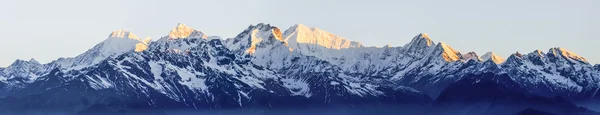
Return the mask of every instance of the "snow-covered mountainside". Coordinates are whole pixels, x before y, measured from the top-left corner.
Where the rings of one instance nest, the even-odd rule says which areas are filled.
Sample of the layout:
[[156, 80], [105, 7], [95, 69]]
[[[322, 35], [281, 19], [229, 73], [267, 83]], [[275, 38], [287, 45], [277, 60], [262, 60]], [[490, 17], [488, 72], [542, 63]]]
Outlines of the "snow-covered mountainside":
[[[0, 68], [0, 97], [0, 108], [4, 108], [4, 112], [12, 112], [29, 109], [46, 109], [69, 108], [69, 112], [140, 109], [156, 108], [165, 109], [185, 108], [190, 109], [256, 107], [283, 107], [313, 105], [346, 104], [399, 104], [416, 103], [423, 104], [431, 102], [457, 81], [471, 82], [464, 77], [483, 74], [503, 75], [508, 82], [498, 80], [497, 85], [504, 87], [518, 87], [519, 92], [543, 97], [560, 97], [572, 100], [593, 100], [600, 99], [597, 94], [600, 88], [600, 65], [593, 66], [584, 58], [563, 48], [551, 48], [547, 53], [537, 50], [526, 54], [516, 53], [505, 59], [490, 52], [480, 56], [474, 52], [463, 53], [442, 42], [435, 42], [425, 33], [420, 33], [404, 46], [366, 47], [359, 42], [347, 39], [317, 28], [311, 28], [301, 24], [295, 25], [284, 31], [269, 24], [260, 23], [255, 25], [251, 25], [233, 38], [222, 39], [217, 36], [212, 36], [180, 23], [166, 35], [155, 41], [140, 38], [128, 31], [122, 30], [113, 31], [108, 38], [82, 54], [71, 58], [61, 58], [47, 64], [41, 64], [33, 59], [29, 61], [18, 60], [6, 68]], [[462, 95], [453, 93], [452, 96], [460, 97]], [[46, 100], [61, 100], [50, 102]]]
[[7, 90], [0, 93], [0, 97], [7, 93], [11, 93], [20, 88], [26, 87], [29, 83], [34, 82], [38, 77], [47, 75], [53, 70], [57, 69], [59, 70], [66, 71], [77, 70], [95, 65], [108, 58], [121, 55], [127, 52], [140, 52], [146, 50], [151, 40], [150, 38], [142, 39], [138, 38], [134, 33], [121, 29], [112, 32], [109, 37], [84, 53], [72, 58], [61, 58], [46, 64], [41, 64], [34, 59], [27, 61], [21, 60], [17, 60], [1, 72], [0, 73], [0, 81], [4, 82], [4, 84], [9, 84], [1, 90]]
[[[462, 79], [447, 87], [436, 100], [436, 108], [440, 114], [454, 113], [459, 112], [464, 113], [468, 111], [469, 114], [494, 114], [501, 115], [518, 113], [523, 110], [532, 109], [548, 112], [548, 114], [566, 114], [589, 115], [594, 115], [599, 114], [592, 111], [579, 107], [571, 102], [560, 97], [546, 97], [533, 95], [518, 85], [518, 81], [512, 79], [505, 74], [483, 73], [484, 74], [472, 75], [467, 75]], [[447, 109], [449, 108], [470, 108], [468, 109]], [[539, 115], [536, 113], [531, 113], [531, 115]]]
[[551, 48], [548, 53], [544, 53], [540, 50], [536, 50], [530, 53], [524, 55], [519, 53], [512, 54], [501, 66], [505, 74], [506, 72], [511, 78], [521, 82], [519, 85], [521, 85], [533, 93], [544, 96], [563, 96], [585, 98], [597, 98], [596, 94], [600, 86], [600, 73], [592, 68], [594, 67], [589, 64], [585, 59], [578, 56], [574, 53], [570, 52], [563, 48]]
[[38, 73], [42, 68], [41, 69], [42, 65], [34, 59], [32, 59], [28, 61], [22, 60], [17, 60], [5, 69], [4, 68], [3, 73], [7, 76], [4, 76], [3, 80], [9, 79], [13, 79], [20, 78], [25, 79], [28, 81], [30, 81], [35, 79], [39, 76], [35, 74]]
[[128, 31], [124, 30], [117, 30], [112, 32], [109, 37], [89, 50], [84, 53], [73, 58], [65, 58], [57, 60], [54, 62], [58, 67], [63, 68], [70, 68], [77, 69], [82, 68], [99, 63], [101, 61], [111, 56], [117, 56], [123, 54], [127, 52], [134, 51], [140, 52], [147, 49], [147, 45], [149, 41], [148, 39], [142, 40], [132, 33]]

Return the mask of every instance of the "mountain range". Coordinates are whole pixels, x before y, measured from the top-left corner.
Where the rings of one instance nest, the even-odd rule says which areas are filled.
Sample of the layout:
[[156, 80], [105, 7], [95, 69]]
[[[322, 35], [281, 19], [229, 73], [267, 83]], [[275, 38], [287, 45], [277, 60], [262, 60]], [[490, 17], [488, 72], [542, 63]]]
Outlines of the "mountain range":
[[[592, 65], [584, 58], [564, 48], [555, 47], [545, 51], [537, 50], [527, 53], [516, 52], [508, 57], [504, 58], [489, 52], [481, 56], [473, 52], [461, 52], [442, 42], [435, 42], [425, 33], [420, 33], [404, 46], [367, 47], [356, 41], [352, 41], [329, 32], [299, 24], [293, 26], [284, 31], [270, 24], [261, 23], [250, 26], [234, 37], [225, 39], [210, 35], [180, 23], [166, 35], [155, 41], [148, 38], [143, 39], [126, 30], [117, 30], [111, 33], [108, 38], [77, 57], [61, 58], [42, 65], [34, 59], [27, 61], [19, 59], [6, 68], [0, 68], [0, 112], [17, 114], [31, 110], [52, 111], [69, 114], [82, 114], [98, 111], [124, 112], [139, 110], [150, 110], [173, 109], [198, 110], [236, 108], [298, 108], [310, 106], [366, 105], [378, 104], [431, 106], [436, 109], [452, 108], [446, 111], [461, 110], [453, 107], [459, 104], [461, 108], [477, 107], [482, 109], [471, 114], [501, 114], [497, 111], [512, 113], [536, 110], [557, 114], [597, 114], [590, 108], [581, 107], [575, 103], [600, 100], [600, 64]], [[514, 110], [504, 111], [507, 107]]]

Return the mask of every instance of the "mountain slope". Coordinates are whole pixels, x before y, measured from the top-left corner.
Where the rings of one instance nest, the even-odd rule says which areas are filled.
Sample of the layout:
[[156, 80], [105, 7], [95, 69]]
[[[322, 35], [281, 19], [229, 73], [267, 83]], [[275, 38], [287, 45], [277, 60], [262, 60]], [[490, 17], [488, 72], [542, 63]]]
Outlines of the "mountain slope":
[[[132, 33], [128, 31], [124, 30], [117, 30], [112, 32], [108, 38], [103, 41], [84, 53], [73, 58], [65, 58], [57, 60], [51, 63], [61, 68], [68, 68], [77, 69], [96, 64], [105, 59], [111, 56], [116, 56], [132, 51], [143, 51], [144, 45], [148, 44], [146, 40], [142, 40]], [[141, 43], [143, 45], [137, 45]]]
[[[156, 41], [142, 40], [130, 32], [122, 30], [115, 31], [105, 40], [79, 56], [71, 58], [62, 58], [47, 64], [41, 64], [34, 60], [27, 61], [19, 60], [7, 68], [0, 68], [0, 94], [4, 97], [0, 99], [0, 112], [20, 112], [30, 109], [65, 109], [70, 113], [93, 111], [124, 111], [146, 109], [198, 109], [263, 107], [272, 108], [310, 106], [320, 106], [374, 104], [428, 104], [433, 101], [430, 97], [435, 98], [437, 102], [455, 101], [478, 102], [487, 99], [493, 99], [500, 95], [474, 95], [478, 98], [458, 98], [480, 90], [471, 88], [475, 86], [507, 93], [499, 97], [513, 96], [519, 99], [535, 96], [539, 100], [553, 100], [547, 97], [561, 97], [567, 101], [557, 101], [559, 106], [568, 105], [566, 109], [575, 110], [568, 104], [570, 100], [598, 100], [597, 92], [600, 87], [600, 73], [598, 65], [593, 66], [584, 58], [563, 48], [551, 48], [547, 53], [537, 50], [526, 54], [516, 53], [510, 56], [506, 60], [490, 52], [480, 57], [474, 52], [463, 53], [442, 42], [435, 42], [425, 33], [418, 34], [407, 45], [396, 47], [364, 47], [359, 43], [316, 28], [312, 28], [299, 24], [291, 27], [283, 32], [277, 27], [263, 23], [251, 25], [233, 38], [223, 39], [217, 36], [212, 36], [180, 23], [166, 35]], [[486, 80], [494, 84], [468, 84], [481, 79]], [[474, 78], [473, 75], [495, 76], [490, 80], [486, 77]], [[551, 102], [550, 106], [558, 105]]]
[[529, 93], [519, 85], [518, 81], [513, 80], [505, 74], [499, 75], [492, 73], [477, 74], [479, 75], [472, 74], [465, 77], [465, 78], [454, 83], [444, 90], [440, 97], [436, 98], [436, 105], [440, 110], [444, 110], [444, 108], [471, 108], [470, 111], [460, 111], [461, 114], [496, 114], [500, 115], [505, 114], [517, 114], [523, 110], [535, 108], [537, 110], [542, 110], [554, 114], [582, 114], [589, 115], [600, 114], [578, 106], [560, 97], [545, 97], [539, 96]]
[[[245, 48], [238, 51], [231, 51], [221, 39], [191, 38], [185, 38], [171, 39], [171, 37], [164, 37], [157, 41], [150, 44], [148, 50], [140, 52], [129, 52], [116, 56], [112, 56], [94, 65], [77, 70], [61, 71], [58, 67], [49, 73], [4, 99], [0, 100], [1, 108], [11, 108], [1, 112], [20, 112], [32, 109], [50, 110], [55, 109], [61, 110], [65, 108], [68, 112], [87, 111], [122, 111], [142, 109], [202, 109], [215, 108], [270, 107], [274, 108], [312, 105], [380, 103], [427, 103], [432, 100], [421, 92], [411, 88], [398, 86], [392, 87], [363, 81], [358, 78], [343, 74], [339, 68], [315, 57], [299, 55], [286, 49], [290, 56], [281, 61], [286, 64], [277, 65], [263, 61], [271, 59], [260, 56], [278, 45], [287, 46], [281, 41], [273, 41], [268, 39], [277, 39], [270, 35], [275, 28], [260, 24], [246, 29], [251, 31], [260, 30], [235, 39], [261, 40], [261, 43], [240, 42], [247, 49], [256, 44], [254, 53], [246, 52]], [[60, 98], [61, 102], [42, 102], [54, 98]], [[269, 35], [263, 39], [252, 38], [258, 35]], [[186, 52], [178, 52], [171, 49], [179, 49]], [[13, 100], [31, 100], [26, 102]], [[55, 95], [46, 97], [43, 95]], [[36, 105], [33, 103], [45, 103]]]

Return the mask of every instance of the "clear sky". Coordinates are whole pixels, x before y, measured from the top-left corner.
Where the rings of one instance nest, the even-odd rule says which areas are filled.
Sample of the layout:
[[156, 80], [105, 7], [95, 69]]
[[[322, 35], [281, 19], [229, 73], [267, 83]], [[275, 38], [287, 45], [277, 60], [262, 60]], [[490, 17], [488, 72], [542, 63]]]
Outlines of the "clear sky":
[[428, 33], [435, 42], [443, 41], [461, 52], [474, 51], [481, 55], [486, 52], [491, 51], [505, 57], [517, 51], [527, 53], [537, 49], [545, 51], [552, 47], [563, 47], [585, 57], [592, 63], [600, 63], [600, 15], [600, 0], [434, 0], [284, 0], [92, 0], [0, 0], [0, 67], [7, 66], [17, 59], [28, 60], [32, 57], [44, 64], [60, 57], [72, 57], [84, 52], [106, 38], [113, 30], [126, 29], [141, 37], [151, 37], [155, 39], [167, 35], [169, 31], [180, 22], [209, 34], [226, 38], [235, 36], [249, 25], [264, 22], [286, 29], [295, 24], [300, 23], [328, 31], [355, 41], [359, 41], [368, 46], [383, 46], [387, 44], [394, 46], [401, 46], [407, 43], [420, 32]]

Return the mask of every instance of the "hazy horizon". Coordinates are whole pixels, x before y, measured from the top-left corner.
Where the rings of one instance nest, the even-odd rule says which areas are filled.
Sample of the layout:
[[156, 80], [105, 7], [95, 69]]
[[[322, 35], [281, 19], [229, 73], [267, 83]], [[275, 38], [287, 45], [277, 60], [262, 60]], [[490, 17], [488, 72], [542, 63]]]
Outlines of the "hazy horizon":
[[120, 1], [116, 0], [94, 1], [60, 0], [54, 1], [32, 0], [8, 0], [0, 3], [0, 30], [3, 34], [0, 44], [0, 67], [6, 67], [18, 59], [27, 60], [34, 58], [43, 64], [62, 57], [73, 57], [84, 52], [108, 37], [113, 30], [126, 29], [141, 37], [150, 37], [156, 40], [165, 35], [180, 22], [211, 35], [226, 38], [233, 37], [252, 24], [268, 23], [284, 30], [295, 24], [304, 24], [310, 27], [319, 28], [354, 41], [360, 42], [367, 46], [383, 46], [387, 44], [394, 46], [403, 46], [419, 33], [427, 33], [436, 42], [444, 42], [463, 53], [474, 51], [480, 56], [489, 51], [493, 52], [505, 58], [514, 52], [528, 53], [538, 49], [546, 52], [553, 47], [563, 47], [584, 57], [592, 64], [600, 64], [600, 55], [593, 46], [600, 45], [600, 40], [594, 33], [600, 31], [600, 15], [599, 0], [577, 0], [565, 2], [558, 0], [539, 0], [523, 1], [517, 0], [495, 1], [482, 1], [470, 0], [448, 1], [435, 0], [423, 1], [406, 1], [374, 0], [370, 1], [344, 0], [321, 1], [315, 0], [289, 1], [261, 0], [254, 1], [232, 0], [199, 1], [183, 0], [162, 1], [154, 0], [132, 0]]

